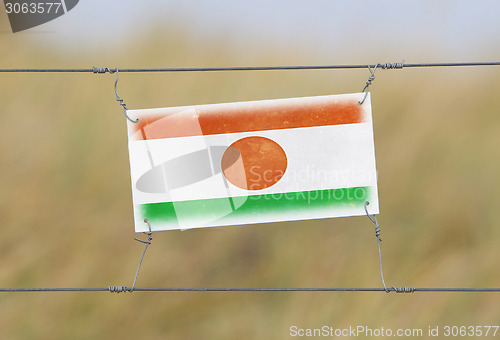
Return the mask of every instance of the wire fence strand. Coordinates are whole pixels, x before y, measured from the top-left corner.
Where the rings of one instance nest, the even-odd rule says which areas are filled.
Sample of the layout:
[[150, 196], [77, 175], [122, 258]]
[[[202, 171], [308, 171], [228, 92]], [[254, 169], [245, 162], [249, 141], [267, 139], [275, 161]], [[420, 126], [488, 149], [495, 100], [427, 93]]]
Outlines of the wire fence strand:
[[[379, 292], [390, 293], [391, 291], [387, 292], [384, 288], [174, 288], [144, 288], [134, 287], [133, 292]], [[131, 292], [127, 287], [123, 287], [124, 289], [117, 291], [112, 288], [116, 287], [111, 286], [106, 288], [0, 288], [0, 293], [27, 292], [119, 292]], [[476, 293], [493, 292], [500, 293], [500, 288], [415, 288], [414, 286], [412, 291], [393, 291], [397, 293], [408, 293], [421, 292], [425, 293], [434, 292], [467, 292]]]
[[9, 73], [101, 73], [105, 73], [116, 70], [122, 72], [204, 72], [227, 71], [257, 71], [280, 70], [317, 70], [340, 69], [361, 69], [372, 68], [378, 66], [384, 69], [405, 68], [440, 67], [488, 66], [500, 66], [500, 62], [458, 62], [436, 63], [387, 63], [365, 64], [322, 65], [277, 66], [247, 66], [225, 67], [190, 67], [168, 68], [124, 68], [108, 67], [78, 68], [1, 68], [0, 72]]

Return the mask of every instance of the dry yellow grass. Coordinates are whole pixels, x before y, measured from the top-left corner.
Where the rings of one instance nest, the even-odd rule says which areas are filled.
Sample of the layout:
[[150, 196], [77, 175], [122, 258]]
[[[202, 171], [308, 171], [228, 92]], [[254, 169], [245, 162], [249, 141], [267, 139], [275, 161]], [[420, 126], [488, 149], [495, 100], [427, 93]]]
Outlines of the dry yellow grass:
[[[0, 74], [0, 174], [1, 184], [0, 207], [0, 287], [101, 287], [111, 285], [130, 285], [143, 246], [134, 241], [125, 120], [113, 94], [113, 76], [85, 74]], [[418, 287], [499, 287], [500, 281], [498, 267], [500, 234], [496, 214], [500, 201], [498, 146], [500, 142], [500, 104], [497, 98], [499, 69], [454, 69], [378, 71], [372, 92], [377, 163], [379, 178], [384, 265], [387, 285], [414, 285]], [[405, 295], [370, 293], [135, 293], [131, 294], [87, 293], [1, 293], [0, 298], [0, 339], [139, 339], [288, 339], [290, 325], [305, 327], [365, 325], [372, 327], [427, 329], [428, 325], [485, 325], [499, 323], [499, 294], [421, 294]], [[371, 223], [364, 217], [156, 233], [141, 270], [137, 286], [165, 287], [380, 287], [376, 241]], [[369, 74], [365, 71], [326, 71], [164, 74], [122, 74], [118, 90], [130, 108], [139, 108], [358, 92]], [[103, 56], [72, 55], [71, 62], [32, 42], [27, 50], [23, 45], [30, 37], [14, 39], [3, 33], [0, 43], [11, 48], [0, 50], [1, 67], [90, 67], [94, 65], [145, 66], [229, 65], [245, 59], [223, 45], [194, 46], [179, 40], [153, 46], [152, 41]], [[271, 51], [258, 61], [266, 65], [288, 62], [293, 51]], [[297, 54], [297, 63], [308, 59]]]

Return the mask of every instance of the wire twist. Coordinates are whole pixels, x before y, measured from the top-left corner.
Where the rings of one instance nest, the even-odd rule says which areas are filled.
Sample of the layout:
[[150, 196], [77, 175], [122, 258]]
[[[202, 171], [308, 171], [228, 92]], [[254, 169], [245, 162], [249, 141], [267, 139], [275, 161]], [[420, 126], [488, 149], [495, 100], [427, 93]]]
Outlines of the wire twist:
[[365, 201], [364, 207], [366, 214], [372, 223], [373, 222], [375, 225], [375, 235], [377, 238], [377, 240], [379, 259], [380, 275], [384, 290], [388, 293], [392, 291], [399, 293], [413, 293], [416, 288], [414, 287], [395, 287], [387, 288], [384, 279], [382, 261], [381, 248], [380, 244], [382, 240], [380, 236], [381, 232], [380, 225], [377, 220], [375, 213], [371, 217], [366, 207], [370, 204], [369, 201]]
[[127, 108], [126, 104], [123, 99], [119, 96], [117, 89], [117, 85], [119, 78], [119, 69], [117, 68], [101, 67], [93, 67], [92, 70], [94, 74], [103, 74], [108, 73], [112, 74], [116, 73], [116, 78], [114, 87], [115, 91], [115, 95], [116, 99], [123, 108], [124, 112], [124, 114], [128, 120], [134, 123], [138, 123], [139, 119], [134, 120], [129, 117], [127, 113], [128, 108]]
[[124, 114], [128, 120], [134, 123], [140, 122], [139, 121], [139, 119], [134, 120], [129, 117], [127, 113], [128, 108], [127, 107], [125, 102], [124, 104], [124, 101], [119, 95], [117, 91], [117, 85], [119, 78], [119, 71], [117, 67], [113, 72], [107, 68], [104, 69], [106, 69], [111, 73], [112, 73], [116, 72], [116, 78], [114, 87], [115, 91], [116, 99], [123, 108], [124, 112]]
[[375, 235], [377, 238], [378, 247], [379, 261], [380, 273], [381, 279], [384, 289], [388, 294], [390, 291], [386, 286], [383, 274], [382, 260], [380, 243], [382, 242], [380, 235], [381, 234], [380, 225], [377, 220], [375, 215], [374, 214], [372, 218], [368, 212], [367, 207], [370, 203], [367, 200], [364, 205], [364, 207], [366, 214], [372, 223], [373, 222], [375, 225]]
[[404, 64], [404, 60], [401, 62], [389, 63], [379, 64], [379, 68], [380, 67], [383, 69], [401, 69], [405, 66]]
[[139, 272], [141, 266], [147, 249], [150, 244], [151, 244], [152, 238], [152, 233], [151, 226], [147, 218], [143, 222], [147, 223], [149, 231], [147, 232], [143, 232], [144, 234], [148, 236], [147, 240], [142, 240], [137, 238], [133, 238], [137, 241], [145, 244], [145, 248], [144, 249], [139, 263], [136, 272], [133, 283], [131, 289], [126, 286], [109, 286], [107, 289], [109, 292], [114, 293], [130, 292], [131, 293], [134, 291]]
[[130, 290], [125, 286], [109, 286], [108, 289], [109, 292], [116, 293], [128, 292]]
[[103, 74], [108, 73], [112, 74], [116, 72], [117, 72], [118, 69], [117, 68], [113, 69], [111, 69], [107, 67], [93, 67], [92, 70], [94, 74], [98, 74], [96, 73]]
[[404, 66], [404, 59], [402, 62], [388, 63], [377, 63], [372, 69], [370, 65], [367, 65], [368, 68], [371, 74], [366, 82], [364, 87], [362, 91], [363, 94], [364, 92], [364, 96], [362, 100], [357, 103], [361, 106], [365, 101], [367, 97], [369, 88], [372, 84], [373, 80], [375, 80], [375, 72], [378, 67], [382, 68], [383, 69], [402, 69]]
[[371, 217], [368, 211], [367, 206], [371, 203], [367, 201], [365, 203], [365, 209], [366, 215], [375, 225], [375, 237], [377, 238], [378, 254], [378, 259], [380, 267], [380, 277], [382, 281], [382, 284], [386, 293], [394, 292], [399, 293], [411, 293], [415, 292], [416, 287], [395, 287], [387, 288], [385, 284], [384, 276], [384, 272], [382, 268], [382, 251], [380, 248], [380, 242], [382, 242], [382, 238], [380, 236], [381, 232], [380, 227], [380, 223], [378, 223], [377, 218], [374, 213]]
[[377, 220], [376, 217], [376, 215], [373, 215], [373, 219], [369, 214], [367, 208], [368, 205], [370, 204], [369, 201], [366, 201], [364, 207], [366, 214], [371, 221], [375, 224], [375, 235], [380, 243], [382, 240], [380, 237], [381, 232], [380, 225]]
[[369, 86], [373, 83], [372, 82], [375, 78], [375, 72], [378, 66], [382, 64], [376, 64], [373, 69], [369, 66], [368, 67], [369, 70], [371, 74], [366, 82], [366, 83], [362, 91], [362, 93], [364, 93], [365, 94], [362, 100], [357, 103], [360, 105], [362, 105], [365, 101], [367, 97], [368, 91]]
[[397, 293], [414, 293], [416, 288], [414, 286], [412, 287], [391, 287], [393, 288], [391, 289]]
[[149, 231], [147, 232], [142, 232], [149, 237], [147, 239], [146, 241], [137, 238], [133, 238], [137, 241], [145, 244], [145, 248], [144, 249], [139, 263], [137, 268], [132, 287], [130, 288], [129, 292], [133, 292], [135, 287], [140, 268], [146, 252], [148, 247], [151, 243], [152, 239], [152, 233], [151, 226], [148, 220], [149, 219], [144, 219], [144, 221], [148, 226]]

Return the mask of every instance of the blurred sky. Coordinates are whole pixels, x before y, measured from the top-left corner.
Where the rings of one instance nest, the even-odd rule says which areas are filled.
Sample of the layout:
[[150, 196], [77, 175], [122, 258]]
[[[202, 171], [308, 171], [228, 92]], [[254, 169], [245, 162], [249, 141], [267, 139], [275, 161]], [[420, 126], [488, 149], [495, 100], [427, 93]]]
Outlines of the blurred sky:
[[[138, 45], [155, 28], [160, 31], [158, 37], [174, 39], [179, 32], [173, 27], [188, 31], [193, 42], [209, 42], [218, 38], [230, 43], [237, 51], [245, 53], [251, 58], [270, 46], [274, 48], [286, 48], [293, 47], [302, 51], [304, 62], [375, 62], [367, 59], [375, 49], [380, 56], [394, 59], [377, 62], [397, 61], [406, 58], [406, 62], [429, 61], [480, 61], [498, 60], [500, 55], [500, 0], [423, 0], [415, 1], [393, 0], [370, 1], [360, 0], [271, 0], [237, 0], [147, 0], [143, 1], [131, 0], [110, 1], [94, 0], [80, 0], [78, 6], [64, 16], [51, 22], [15, 35], [33, 36], [40, 44], [48, 44], [67, 53], [94, 50], [103, 51], [125, 45], [130, 46]], [[2, 35], [12, 34], [6, 24], [1, 27]]]

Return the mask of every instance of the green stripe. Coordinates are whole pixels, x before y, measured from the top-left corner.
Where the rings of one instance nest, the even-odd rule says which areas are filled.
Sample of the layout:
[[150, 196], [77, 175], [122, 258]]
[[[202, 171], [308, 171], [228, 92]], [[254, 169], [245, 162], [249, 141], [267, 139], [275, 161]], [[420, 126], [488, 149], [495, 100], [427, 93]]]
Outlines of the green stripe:
[[369, 194], [370, 187], [354, 187], [348, 188], [293, 192], [277, 194], [255, 195], [244, 197], [220, 198], [144, 204], [139, 206], [139, 210], [143, 218], [147, 218], [152, 223], [166, 224], [173, 228], [178, 227], [187, 223], [212, 223], [216, 221], [222, 225], [228, 224], [232, 221], [239, 221], [239, 224], [244, 223], [246, 218], [250, 224], [252, 219], [257, 220], [270, 216], [274, 220], [279, 219], [279, 216], [311, 214], [315, 211], [334, 210], [340, 208], [353, 208], [362, 207]]

